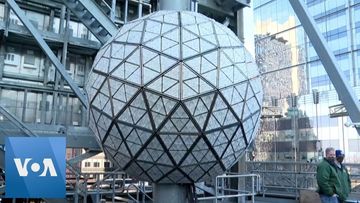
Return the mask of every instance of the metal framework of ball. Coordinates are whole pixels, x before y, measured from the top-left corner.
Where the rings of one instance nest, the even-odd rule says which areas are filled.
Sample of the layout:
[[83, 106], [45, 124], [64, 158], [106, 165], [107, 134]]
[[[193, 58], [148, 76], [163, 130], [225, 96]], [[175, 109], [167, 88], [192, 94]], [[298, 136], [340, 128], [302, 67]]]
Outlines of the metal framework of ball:
[[106, 155], [117, 166], [138, 179], [159, 183], [191, 183], [201, 181], [210, 181], [215, 176], [221, 174], [234, 164], [252, 141], [259, 126], [262, 97], [262, 88], [257, 67], [253, 59], [233, 32], [226, 27], [200, 14], [186, 11], [159, 11], [124, 25], [113, 38], [101, 48], [96, 57], [86, 85], [86, 89], [90, 103], [90, 115], [89, 126], [97, 137]]

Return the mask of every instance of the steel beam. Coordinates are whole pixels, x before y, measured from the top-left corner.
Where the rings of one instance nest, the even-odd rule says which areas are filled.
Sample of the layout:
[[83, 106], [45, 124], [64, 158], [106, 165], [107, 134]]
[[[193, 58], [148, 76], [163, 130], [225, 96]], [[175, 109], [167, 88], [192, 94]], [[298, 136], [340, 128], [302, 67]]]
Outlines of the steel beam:
[[83, 91], [81, 91], [74, 81], [72, 79], [68, 74], [64, 67], [47, 44], [37, 30], [25, 15], [25, 14], [20, 8], [14, 0], [7, 0], [8, 3], [11, 8], [19, 18], [24, 25], [29, 31], [33, 36], [42, 49], [49, 58], [54, 65], [57, 70], [62, 76], [66, 81], [70, 87], [74, 92], [79, 99], [82, 104], [87, 108], [88, 106], [88, 102], [86, 97]]
[[67, 148], [81, 148], [90, 149], [94, 151], [100, 151], [102, 150], [97, 141], [95, 137], [92, 133], [90, 133], [86, 135], [76, 135], [70, 136], [72, 135], [67, 134], [66, 139], [67, 137], [66, 144]]
[[236, 11], [247, 6], [241, 2], [233, 0], [220, 0], [222, 1], [216, 0], [198, 0], [198, 5], [200, 12], [201, 10], [205, 11], [204, 10], [210, 13], [216, 13], [216, 15], [224, 15], [232, 17], [232, 18], [237, 16], [233, 15], [237, 13], [233, 11]]
[[104, 14], [93, 1], [87, 0], [78, 0], [87, 10], [91, 12], [91, 13], [102, 26], [108, 31], [111, 36], [114, 36], [116, 33], [118, 29], [114, 22], [111, 21], [108, 16], [104, 15]]
[[[359, 100], [353, 90], [351, 86], [347, 81], [342, 71], [338, 65], [335, 56], [328, 46], [327, 43], [322, 34], [317, 27], [315, 22], [309, 13], [303, 1], [299, 0], [289, 0], [290, 3], [293, 9], [301, 23], [310, 40], [320, 59], [341, 100], [348, 112], [352, 122], [356, 123], [360, 122], [360, 107]], [[360, 135], [360, 128], [356, 128], [359, 135]]]
[[78, 156], [74, 157], [69, 160], [68, 159], [68, 164], [69, 164], [73, 165], [78, 163], [84, 160], [92, 157], [102, 152], [103, 151], [96, 151], [90, 150]]
[[[88, 127], [70, 127], [66, 128], [60, 125], [35, 124], [30, 125], [26, 125], [12, 116], [10, 116], [2, 111], [0, 111], [0, 115], [5, 116], [8, 121], [5, 121], [12, 125], [8, 127], [3, 127], [5, 123], [2, 123], [2, 127], [1, 132], [9, 132], [8, 135], [11, 136], [18, 136], [41, 137], [66, 137], [66, 148], [82, 148], [87, 149], [93, 151], [100, 151], [102, 150], [98, 143], [96, 138]], [[0, 145], [5, 144], [5, 136], [0, 136]], [[20, 131], [14, 131], [14, 126]]]
[[102, 44], [105, 44], [111, 36], [114, 36], [117, 32], [118, 29], [116, 25], [99, 7], [93, 0], [61, 0], [67, 7], [67, 8], [71, 10], [77, 17]]
[[1, 41], [0, 48], [0, 80], [2, 80], [4, 67], [5, 65], [5, 59], [6, 55], [5, 48], [5, 37], [1, 36], [0, 37], [0, 43]]
[[11, 113], [3, 107], [0, 104], [0, 115], [4, 115], [9, 121], [21, 130], [27, 135], [31, 137], [36, 137], [38, 136], [23, 123]]

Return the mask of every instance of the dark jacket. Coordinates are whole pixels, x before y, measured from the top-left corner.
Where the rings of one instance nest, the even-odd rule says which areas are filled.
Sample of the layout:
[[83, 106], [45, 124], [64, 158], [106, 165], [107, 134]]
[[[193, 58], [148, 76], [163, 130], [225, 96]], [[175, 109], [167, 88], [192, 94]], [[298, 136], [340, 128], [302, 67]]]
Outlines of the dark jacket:
[[339, 178], [343, 187], [345, 188], [344, 190], [345, 196], [348, 196], [351, 190], [351, 183], [349, 174], [345, 166], [344, 165], [340, 164], [341, 168], [339, 168]]
[[346, 188], [342, 186], [342, 181], [341, 181], [339, 176], [340, 172], [340, 169], [335, 165], [329, 162], [328, 160], [324, 159], [317, 167], [317, 175], [316, 173], [317, 183], [319, 188], [318, 189], [319, 194], [324, 194], [330, 196], [337, 194], [340, 200], [340, 201], [344, 201], [347, 199], [347, 195], [349, 195], [345, 192]]

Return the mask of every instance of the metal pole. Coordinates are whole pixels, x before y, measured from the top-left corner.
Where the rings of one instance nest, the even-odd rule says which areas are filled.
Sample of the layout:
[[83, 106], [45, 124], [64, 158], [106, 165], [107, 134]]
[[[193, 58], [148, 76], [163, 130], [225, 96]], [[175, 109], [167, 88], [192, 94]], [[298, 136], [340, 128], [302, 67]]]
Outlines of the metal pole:
[[7, 37], [8, 37], [8, 33], [10, 24], [10, 8], [7, 2], [5, 0], [4, 11], [4, 17], [5, 27], [4, 36]]
[[110, 18], [114, 23], [115, 21], [115, 14], [116, 4], [116, 0], [112, 0], [111, 9]]
[[26, 88], [24, 91], [23, 104], [24, 102], [22, 110], [22, 116], [21, 121], [24, 122], [25, 122], [26, 110], [28, 105], [27, 104], [27, 94], [28, 90]]
[[318, 115], [318, 104], [316, 104], [316, 127], [317, 139], [319, 136], [319, 130]]
[[[112, 174], [112, 203], [116, 202], [115, 201], [115, 174]], [[123, 183], [125, 183], [124, 181]]]
[[138, 187], [136, 193], [136, 199], [138, 203], [140, 199], [140, 193], [139, 195], [140, 189], [140, 187]]
[[[303, 1], [295, 0], [289, 0], [292, 7], [307, 34], [315, 49], [326, 71], [342, 101], [352, 121], [357, 123], [360, 122], [360, 107], [359, 100], [353, 90], [351, 86], [344, 75], [344, 74], [337, 64], [336, 58], [331, 50], [328, 47], [326, 42], [323, 36], [317, 27], [315, 22], [307, 10], [305, 5]], [[356, 127], [357, 132], [360, 136], [360, 128]]]
[[[292, 126], [292, 130], [294, 137], [293, 136], [294, 147], [293, 145], [294, 151], [294, 160], [296, 163], [297, 159], [297, 145], [296, 130], [296, 120], [295, 116], [294, 107], [291, 107], [292, 111], [293, 111], [291, 116]], [[296, 169], [296, 164], [295, 167]]]
[[190, 10], [190, 0], [160, 0], [160, 10], [179, 10], [177, 11], [186, 10]]
[[239, 39], [243, 44], [245, 40], [244, 27], [244, 14], [243, 9], [238, 9], [240, 10], [236, 11], [237, 30], [237, 35]]
[[62, 5], [61, 10], [60, 17], [59, 30], [59, 34], [63, 35], [62, 34], [64, 33], [64, 27], [65, 17], [66, 9], [65, 5]]
[[255, 186], [254, 181], [254, 176], [252, 176], [252, 203], [256, 202], [254, 200], [254, 192], [255, 194], [254, 189]]
[[146, 193], [145, 182], [143, 181], [141, 181], [142, 191], [143, 189], [142, 199], [142, 203], [145, 203], [145, 197]]
[[275, 147], [275, 162], [277, 162], [277, 126], [276, 119], [277, 118], [273, 117], [274, 121], [274, 131], [275, 141], [274, 139]]
[[298, 178], [297, 171], [295, 171], [295, 187], [296, 193], [295, 191], [296, 197], [296, 201], [298, 198], [298, 191], [299, 193], [298, 188]]
[[[225, 192], [225, 186], [224, 188], [225, 183], [225, 179], [223, 178], [221, 178], [221, 196], [224, 196]], [[223, 198], [220, 200], [223, 201]]]
[[78, 197], [79, 193], [78, 195], [79, 191], [79, 177], [80, 176], [76, 175], [75, 190], [74, 194], [75, 198], [74, 196], [74, 202], [77, 203], [78, 203]]
[[[318, 121], [319, 123], [318, 118], [318, 104], [316, 104], [316, 137], [318, 141], [319, 137], [319, 128]], [[316, 157], [317, 160], [318, 158], [318, 157], [315, 153], [314, 157]], [[342, 127], [344, 127], [343, 124]], [[318, 152], [314, 152], [316, 153]]]
[[88, 175], [85, 175], [85, 182], [84, 186], [85, 190], [84, 195], [84, 201], [82, 202], [87, 203], [87, 189], [88, 191], [87, 187]]
[[99, 183], [99, 174], [95, 174], [96, 176], [96, 199], [95, 197], [96, 202], [100, 202], [100, 198]]
[[47, 31], [49, 31], [54, 32], [53, 25], [54, 25], [54, 21], [55, 13], [54, 9], [51, 9], [50, 14], [49, 25]]
[[218, 193], [218, 177], [216, 177], [215, 180], [215, 195], [216, 199], [215, 197], [215, 203], [219, 202], [217, 201]]
[[127, 23], [128, 13], [128, 0], [125, 0], [125, 4], [124, 19], [124, 23]]
[[345, 154], [346, 154], [345, 147], [345, 143], [344, 128], [344, 117], [343, 116], [341, 117], [342, 123], [341, 127], [342, 125], [342, 138], [343, 144], [342, 148]]
[[141, 18], [142, 16], [142, 0], [139, 0], [138, 3], [138, 18]]
[[3, 72], [5, 64], [5, 59], [6, 55], [5, 48], [5, 37], [1, 38], [3, 39], [0, 39], [1, 42], [0, 47], [0, 78], [1, 80], [3, 76]]
[[40, 123], [43, 124], [45, 123], [46, 114], [47, 108], [46, 110], [47, 97], [47, 93], [45, 92], [42, 93], [42, 98], [40, 103], [41, 107], [40, 116]]

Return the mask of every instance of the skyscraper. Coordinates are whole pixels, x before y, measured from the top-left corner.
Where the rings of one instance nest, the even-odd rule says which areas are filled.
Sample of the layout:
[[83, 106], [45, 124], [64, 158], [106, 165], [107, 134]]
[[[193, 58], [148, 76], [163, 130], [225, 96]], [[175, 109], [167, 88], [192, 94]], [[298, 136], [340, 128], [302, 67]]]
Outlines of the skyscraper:
[[[325, 70], [305, 32], [288, 1], [289, 0], [255, 0], [253, 5], [254, 11], [255, 35], [256, 56], [264, 77], [264, 97], [265, 104], [271, 105], [271, 98], [277, 98], [284, 114], [284, 118], [278, 119], [278, 125], [276, 131], [278, 143], [288, 141], [292, 144], [289, 149], [298, 157], [291, 156], [283, 159], [310, 160], [317, 157], [319, 152], [329, 146], [345, 150], [347, 154], [347, 162], [354, 162], [360, 161], [355, 154], [359, 151], [360, 141], [355, 129], [345, 127], [344, 123], [351, 120], [344, 114], [331, 114], [330, 107], [341, 103], [335, 90]], [[306, 0], [306, 5], [324, 36], [331, 50], [335, 55], [339, 66], [355, 91], [359, 96], [359, 53], [358, 49], [360, 28], [359, 13], [360, 5], [358, 0], [342, 0], [338, 1], [324, 0]], [[319, 103], [313, 99], [313, 93], [318, 92]], [[265, 119], [264, 122], [274, 122], [269, 119]], [[263, 129], [264, 134], [270, 130]], [[304, 147], [311, 145], [311, 149]], [[301, 144], [307, 140], [307, 144]]]

